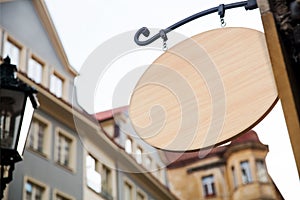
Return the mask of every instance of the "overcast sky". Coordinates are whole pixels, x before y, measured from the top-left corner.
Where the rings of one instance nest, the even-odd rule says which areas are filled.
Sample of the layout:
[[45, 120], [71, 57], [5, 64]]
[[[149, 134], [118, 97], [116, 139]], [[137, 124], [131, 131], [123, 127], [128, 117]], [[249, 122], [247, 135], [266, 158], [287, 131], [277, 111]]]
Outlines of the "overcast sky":
[[[157, 0], [148, 1], [142, 0], [130, 0], [126, 1], [116, 0], [105, 1], [101, 0], [46, 0], [46, 2], [71, 64], [75, 68], [79, 71], [81, 67], [89, 55], [99, 46], [113, 37], [128, 31], [137, 30], [144, 26], [161, 29], [169, 26], [186, 17], [203, 10], [217, 6], [221, 3], [227, 4], [235, 1], [203, 0], [163, 0], [165, 1]], [[258, 134], [262, 142], [269, 145], [270, 152], [267, 157], [267, 167], [272, 178], [285, 198], [288, 199], [294, 199], [300, 196], [300, 186], [296, 168], [280, 103], [278, 103], [270, 114], [254, 129]], [[243, 8], [226, 10], [225, 21], [228, 27], [234, 26], [251, 28], [263, 31], [258, 8], [254, 11], [247, 11]], [[175, 30], [187, 37], [190, 37], [204, 31], [216, 28], [220, 28], [220, 21], [219, 17], [216, 13], [198, 19]], [[122, 76], [121, 69], [116, 66], [116, 70], [112, 70], [111, 75], [107, 80], [113, 80], [115, 83], [108, 83], [106, 88], [100, 88], [98, 93], [102, 95], [95, 95], [97, 103], [96, 111], [103, 111], [111, 108], [111, 102], [114, 86]], [[145, 64], [150, 64], [161, 52], [155, 52], [151, 55], [135, 57], [135, 60], [140, 60], [138, 65]], [[133, 65], [137, 65], [132, 59], [128, 59], [122, 63], [122, 70], [131, 69]]]

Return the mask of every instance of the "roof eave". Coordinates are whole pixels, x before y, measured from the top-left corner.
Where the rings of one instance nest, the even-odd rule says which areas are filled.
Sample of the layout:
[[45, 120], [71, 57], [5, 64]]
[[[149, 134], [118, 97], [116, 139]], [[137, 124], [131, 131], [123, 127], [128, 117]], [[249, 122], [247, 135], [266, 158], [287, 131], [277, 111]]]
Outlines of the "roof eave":
[[62, 63], [65, 67], [68, 72], [74, 77], [80, 74], [70, 65], [69, 61], [65, 52], [62, 44], [55, 27], [50, 15], [50, 14], [44, 1], [45, 0], [32, 0], [33, 4], [46, 30], [49, 35], [49, 39], [50, 39]]

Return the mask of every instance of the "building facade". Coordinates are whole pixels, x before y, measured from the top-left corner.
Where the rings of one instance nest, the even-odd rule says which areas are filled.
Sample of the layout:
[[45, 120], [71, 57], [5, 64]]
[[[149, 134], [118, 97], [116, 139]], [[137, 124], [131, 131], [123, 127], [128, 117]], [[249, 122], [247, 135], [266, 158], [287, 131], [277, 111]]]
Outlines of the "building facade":
[[[83, 195], [81, 187], [83, 183], [83, 168], [81, 161], [83, 158], [83, 151], [76, 131], [72, 125], [71, 118], [66, 120], [66, 116], [73, 116], [68, 114], [69, 104], [72, 95], [73, 79], [77, 75], [68, 62], [58, 38], [47, 15], [44, 4], [40, 1], [5, 1], [0, 4], [1, 14], [1, 43], [1, 57], [10, 56], [12, 64], [16, 64], [19, 72], [18, 77], [25, 82], [34, 87], [39, 91], [38, 97], [42, 107], [35, 112], [31, 127], [31, 134], [27, 141], [28, 146], [24, 154], [24, 160], [16, 164], [16, 168], [13, 175], [13, 180], [9, 186], [7, 193], [7, 199], [81, 199]], [[78, 183], [76, 184], [65, 184], [67, 183]]]
[[[180, 198], [184, 200], [203, 199], [226, 199], [230, 200], [247, 199], [282, 199], [266, 170], [265, 159], [269, 147], [260, 143], [255, 133], [251, 132], [227, 145], [216, 148], [206, 155], [199, 155], [199, 152], [182, 154], [170, 153], [165, 154], [146, 144], [138, 138], [130, 124], [126, 108], [103, 112], [91, 116], [81, 110], [73, 100], [74, 79], [78, 74], [69, 63], [44, 1], [40, 0], [0, 0], [0, 54], [2, 58], [9, 54], [12, 63], [17, 65], [19, 72], [17, 77], [38, 90], [38, 96], [41, 106], [35, 113], [31, 126], [23, 161], [17, 163], [13, 175], [13, 180], [6, 189], [4, 199], [11, 200], [82, 200], [168, 200]], [[168, 163], [168, 170], [164, 167]]]
[[[154, 191], [156, 187], [168, 187], [168, 183], [165, 165], [161, 158], [159, 151], [143, 141], [137, 136], [130, 123], [127, 108], [126, 107], [113, 111], [108, 111], [100, 113], [97, 113], [96, 117], [107, 136], [121, 149], [123, 150], [125, 159], [119, 159], [117, 162], [117, 170], [118, 188], [125, 188], [120, 190], [118, 195], [123, 197], [126, 199], [144, 199], [161, 199], [165, 194], [156, 195]], [[153, 181], [144, 182], [148, 179]], [[136, 162], [129, 162], [134, 161]]]
[[268, 146], [261, 143], [257, 135], [254, 131], [250, 131], [233, 140], [228, 144], [203, 151], [187, 153], [181, 155], [174, 153], [167, 153], [166, 158], [170, 161], [174, 160], [168, 167], [168, 175], [172, 191], [182, 200], [210, 199], [217, 200], [252, 200], [257, 199], [264, 200], [279, 200], [283, 199], [281, 195], [269, 175], [265, 163], [265, 158], [268, 152]]
[[[178, 199], [168, 190], [165, 168], [159, 170], [159, 175], [155, 175], [156, 172], [146, 174], [145, 162], [149, 164], [149, 160], [142, 157], [143, 151], [148, 148], [139, 143], [139, 147], [132, 147], [132, 154], [128, 152], [130, 146], [125, 144], [120, 133], [120, 137], [113, 139], [109, 135], [111, 131], [115, 133], [127, 126], [125, 122], [119, 121], [116, 126], [116, 120], [104, 117], [97, 119], [93, 118], [101, 115], [92, 116], [82, 111], [73, 99], [74, 78], [78, 75], [69, 63], [44, 1], [40, 0], [0, 0], [0, 54], [2, 58], [9, 55], [12, 63], [18, 65], [18, 77], [25, 82], [38, 90], [38, 98], [41, 105], [35, 113], [31, 126], [23, 161], [17, 163], [13, 175], [13, 180], [6, 189], [4, 199], [13, 200], [19, 199], [34, 200], [79, 200], [83, 199], [90, 200], [135, 199], [139, 200], [166, 199]], [[134, 137], [131, 144], [137, 144]], [[153, 163], [158, 157], [151, 157]], [[161, 164], [158, 159], [157, 164]], [[132, 156], [134, 151], [136, 155]]]

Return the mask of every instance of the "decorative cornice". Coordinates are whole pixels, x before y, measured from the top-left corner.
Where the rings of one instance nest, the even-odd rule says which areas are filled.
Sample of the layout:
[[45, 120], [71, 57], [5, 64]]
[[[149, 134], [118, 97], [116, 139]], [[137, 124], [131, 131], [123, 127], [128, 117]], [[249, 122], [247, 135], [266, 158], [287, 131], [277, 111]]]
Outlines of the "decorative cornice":
[[265, 145], [261, 143], [247, 142], [245, 143], [243, 143], [232, 146], [229, 147], [224, 154], [224, 156], [226, 159], [231, 155], [236, 152], [240, 152], [240, 151], [249, 149], [254, 150], [269, 151], [268, 145]]

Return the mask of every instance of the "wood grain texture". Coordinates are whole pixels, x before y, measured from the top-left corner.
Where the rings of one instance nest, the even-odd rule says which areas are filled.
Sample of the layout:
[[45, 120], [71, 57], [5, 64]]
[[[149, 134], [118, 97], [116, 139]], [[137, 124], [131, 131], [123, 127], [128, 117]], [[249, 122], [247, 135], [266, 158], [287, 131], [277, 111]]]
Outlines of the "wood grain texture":
[[255, 30], [244, 28], [222, 28], [199, 34], [176, 45], [163, 54], [148, 68], [139, 81], [131, 97], [129, 112], [132, 123], [139, 136], [154, 147], [174, 151], [194, 150], [207, 147], [224, 142], [240, 133], [244, 132], [260, 121], [270, 110], [274, 105], [277, 99], [277, 93], [265, 41], [264, 34]]

